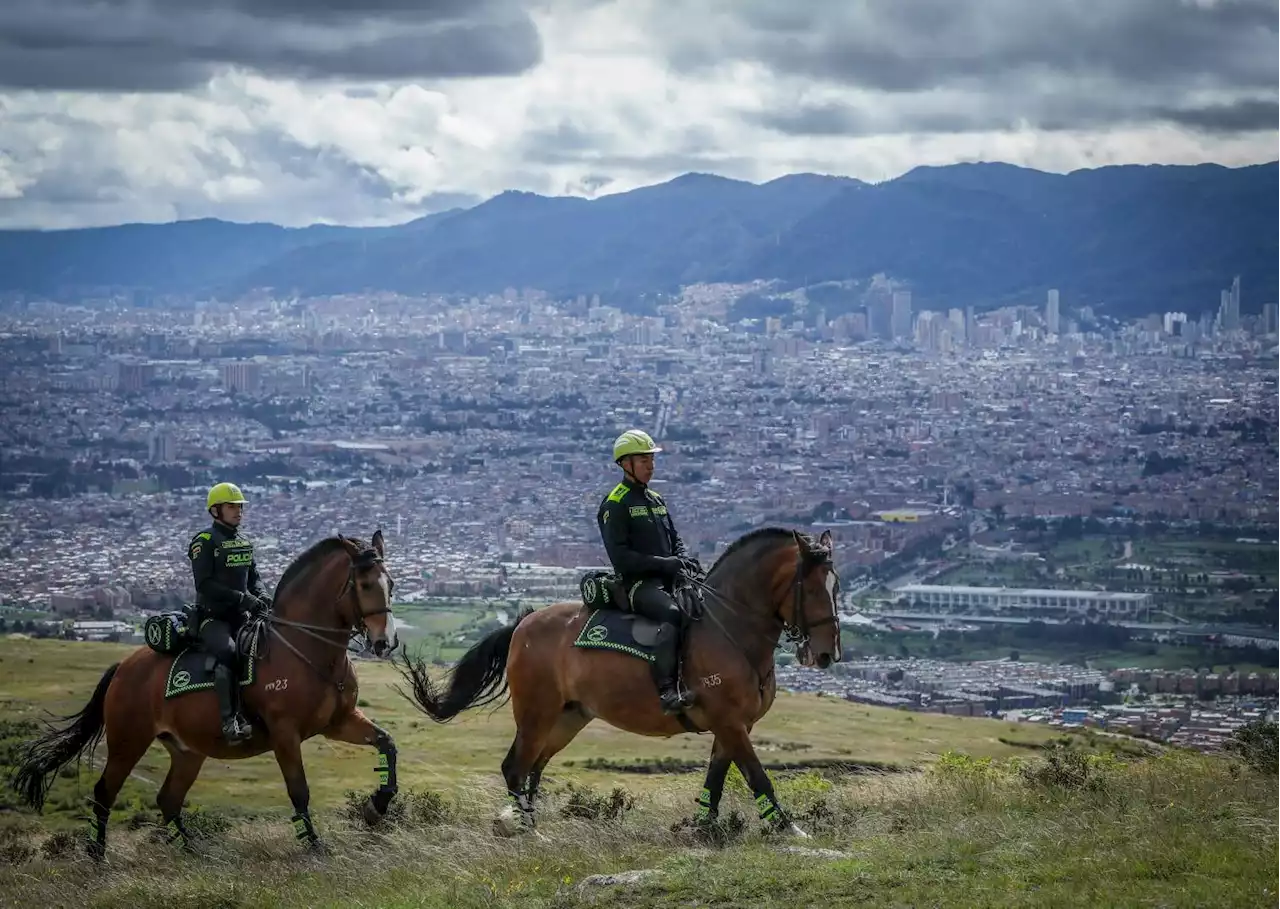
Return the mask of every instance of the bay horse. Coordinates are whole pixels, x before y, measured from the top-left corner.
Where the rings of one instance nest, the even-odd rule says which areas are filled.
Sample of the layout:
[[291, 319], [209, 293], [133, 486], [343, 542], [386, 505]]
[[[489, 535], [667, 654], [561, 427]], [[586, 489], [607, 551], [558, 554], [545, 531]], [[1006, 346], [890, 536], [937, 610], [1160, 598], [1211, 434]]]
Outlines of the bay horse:
[[213, 690], [195, 690], [170, 700], [164, 697], [174, 659], [144, 646], [104, 672], [89, 703], [78, 713], [62, 719], [66, 724], [23, 746], [11, 785], [30, 806], [40, 811], [59, 768], [92, 753], [105, 733], [109, 756], [93, 791], [89, 851], [96, 859], [105, 856], [108, 815], [126, 779], [153, 741], [158, 739], [170, 754], [170, 768], [155, 800], [172, 841], [179, 838], [187, 848], [193, 844], [182, 818], [183, 801], [208, 757], [233, 761], [272, 751], [282, 772], [295, 815], [292, 820], [297, 839], [312, 849], [323, 849], [309, 814], [309, 795], [300, 743], [318, 734], [336, 741], [373, 746], [378, 752], [380, 785], [364, 806], [364, 817], [371, 825], [383, 816], [397, 791], [395, 746], [391, 736], [364, 716], [357, 707], [358, 683], [348, 652], [350, 637], [363, 632], [376, 656], [392, 652], [399, 640], [390, 640], [392, 580], [384, 564], [384, 541], [379, 529], [369, 545], [344, 535], [322, 539], [295, 559], [279, 579], [270, 613], [252, 621], [265, 636], [252, 684], [241, 689], [242, 704], [255, 729], [251, 740], [232, 745], [223, 740], [218, 702]]
[[683, 675], [697, 698], [684, 719], [663, 714], [647, 664], [634, 657], [607, 649], [588, 649], [572, 646], [590, 613], [581, 603], [566, 602], [524, 612], [474, 645], [451, 670], [445, 690], [439, 692], [422, 660], [406, 656], [401, 672], [413, 693], [401, 692], [436, 722], [447, 722], [464, 710], [497, 702], [509, 693], [517, 731], [501, 768], [522, 829], [534, 827], [534, 803], [544, 767], [596, 717], [619, 729], [646, 736], [668, 737], [695, 730], [714, 733], [710, 760], [695, 818], [701, 825], [715, 822], [730, 762], [738, 766], [754, 795], [760, 818], [782, 831], [806, 837], [784, 811], [750, 741], [751, 728], [770, 710], [776, 695], [774, 652], [784, 631], [795, 645], [800, 663], [825, 669], [841, 655], [837, 609], [838, 583], [829, 531], [816, 540], [793, 530], [769, 527], [752, 531], [732, 543], [715, 563], [701, 585], [706, 593], [703, 619], [690, 625], [684, 637]]

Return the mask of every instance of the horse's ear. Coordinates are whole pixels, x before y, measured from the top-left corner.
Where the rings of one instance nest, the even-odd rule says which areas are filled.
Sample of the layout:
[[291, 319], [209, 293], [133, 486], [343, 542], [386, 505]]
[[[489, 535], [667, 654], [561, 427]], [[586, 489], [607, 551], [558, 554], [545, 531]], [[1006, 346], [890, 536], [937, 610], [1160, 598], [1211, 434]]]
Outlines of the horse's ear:
[[793, 529], [792, 533], [796, 543], [802, 555], [806, 555], [810, 552], [807, 536], [798, 531]]
[[381, 528], [378, 528], [373, 535], [371, 542], [373, 547], [381, 558], [385, 556], [384, 545], [384, 538]]
[[820, 536], [818, 542], [820, 547], [830, 550], [833, 550], [833, 539], [830, 530], [824, 530]]

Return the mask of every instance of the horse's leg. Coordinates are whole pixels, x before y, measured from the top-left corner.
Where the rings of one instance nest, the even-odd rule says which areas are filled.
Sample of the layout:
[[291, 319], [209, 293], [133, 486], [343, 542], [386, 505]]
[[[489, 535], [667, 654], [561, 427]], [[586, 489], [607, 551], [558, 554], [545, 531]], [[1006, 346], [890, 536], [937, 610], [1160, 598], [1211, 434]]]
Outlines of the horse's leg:
[[[142, 682], [129, 672], [118, 672], [106, 692], [103, 704], [103, 721], [107, 751], [107, 758], [102, 772], [94, 787], [91, 808], [88, 852], [95, 860], [105, 857], [106, 835], [110, 812], [125, 782], [152, 742], [155, 734], [154, 721], [150, 710], [138, 708], [140, 692], [134, 687]], [[149, 682], [153, 688], [159, 676], [154, 674]]]
[[288, 794], [295, 812], [291, 820], [298, 840], [314, 850], [322, 848], [309, 813], [309, 790], [301, 754], [301, 741], [295, 729], [272, 729], [273, 751], [284, 778]]
[[397, 776], [397, 750], [391, 735], [368, 719], [359, 709], [354, 709], [323, 733], [327, 738], [352, 744], [373, 746], [378, 752], [378, 762], [376, 768], [379, 775], [379, 787], [366, 802], [363, 813], [366, 823], [373, 826], [384, 817], [391, 801], [398, 791]]
[[181, 838], [184, 849], [193, 847], [192, 839], [182, 820], [182, 808], [186, 796], [199, 774], [205, 761], [205, 756], [193, 751], [183, 751], [177, 746], [164, 741], [171, 758], [169, 771], [156, 797], [156, 803], [162, 815], [162, 823], [170, 832], [169, 843]]
[[723, 741], [726, 753], [738, 766], [754, 795], [760, 818], [776, 828], [798, 836], [808, 836], [792, 822], [778, 802], [771, 780], [761, 764], [750, 741], [748, 729], [744, 726], [717, 729], [717, 742]]
[[711, 824], [718, 818], [719, 805], [723, 794], [723, 790], [728, 771], [732, 763], [732, 759], [727, 752], [720, 737], [715, 736], [703, 787], [698, 799], [694, 819], [697, 824]]
[[592, 719], [575, 708], [564, 710], [558, 719], [529, 775], [527, 786], [527, 795], [531, 808], [535, 802], [544, 768], [557, 753], [565, 748]]
[[516, 721], [517, 733], [502, 764], [502, 772], [509, 794], [519, 813], [522, 827], [529, 830], [535, 827], [534, 809], [528, 796], [527, 785], [531, 773], [559, 719], [563, 714], [563, 705], [558, 692], [546, 688], [533, 698], [517, 704], [513, 696], [513, 711]]
[[105, 766], [94, 788], [91, 808], [89, 853], [95, 860], [105, 857], [106, 833], [110, 812], [122, 787], [132, 771], [149, 747], [151, 740], [144, 734], [126, 739], [119, 733], [112, 735], [112, 726], [107, 728], [108, 757]]

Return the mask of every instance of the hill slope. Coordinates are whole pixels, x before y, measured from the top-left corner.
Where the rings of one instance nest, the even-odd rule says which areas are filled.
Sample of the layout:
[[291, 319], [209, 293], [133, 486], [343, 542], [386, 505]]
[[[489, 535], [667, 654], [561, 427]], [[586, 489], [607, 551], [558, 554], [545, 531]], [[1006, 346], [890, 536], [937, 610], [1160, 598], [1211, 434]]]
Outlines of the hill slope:
[[507, 191], [469, 210], [453, 210], [393, 228], [296, 228], [203, 221], [52, 232], [0, 231], [0, 291], [70, 298], [103, 288], [198, 295], [232, 295], [267, 286], [282, 295], [392, 290], [406, 293], [499, 291], [508, 286], [541, 288], [557, 295], [598, 292], [620, 298], [697, 281], [775, 278], [797, 287], [826, 280], [866, 280], [881, 272], [910, 285], [920, 306], [989, 305], [1013, 300], [1040, 302], [1047, 287], [1060, 288], [1065, 304], [1087, 303], [1121, 316], [1175, 309], [1196, 313], [1216, 307], [1218, 290], [1241, 274], [1246, 312], [1276, 299], [1279, 234], [1273, 206], [1280, 186], [1276, 163], [1231, 169], [1215, 165], [1109, 167], [1057, 175], [999, 163], [920, 168], [874, 187], [849, 178], [795, 174], [760, 185], [702, 174], [687, 174], [666, 183], [590, 200]]

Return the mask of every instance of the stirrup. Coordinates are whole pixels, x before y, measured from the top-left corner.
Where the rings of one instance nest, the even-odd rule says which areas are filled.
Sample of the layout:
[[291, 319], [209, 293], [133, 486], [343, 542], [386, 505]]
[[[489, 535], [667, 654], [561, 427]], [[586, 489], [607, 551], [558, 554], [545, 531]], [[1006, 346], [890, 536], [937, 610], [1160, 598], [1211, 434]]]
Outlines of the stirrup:
[[239, 744], [252, 738], [253, 734], [252, 726], [245, 720], [239, 716], [235, 716], [222, 724], [222, 733], [225, 740], [231, 744]]
[[676, 687], [660, 692], [660, 703], [664, 714], [671, 715], [677, 714], [691, 707], [694, 699], [692, 693]]

